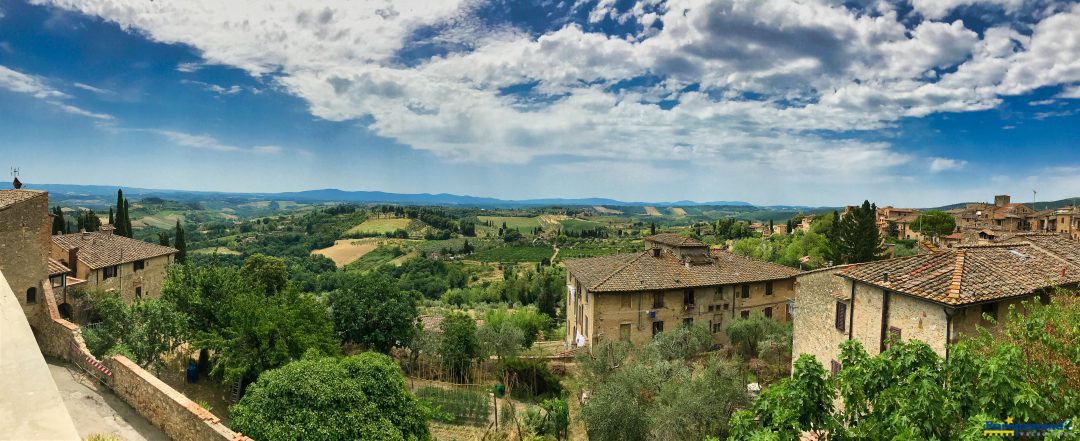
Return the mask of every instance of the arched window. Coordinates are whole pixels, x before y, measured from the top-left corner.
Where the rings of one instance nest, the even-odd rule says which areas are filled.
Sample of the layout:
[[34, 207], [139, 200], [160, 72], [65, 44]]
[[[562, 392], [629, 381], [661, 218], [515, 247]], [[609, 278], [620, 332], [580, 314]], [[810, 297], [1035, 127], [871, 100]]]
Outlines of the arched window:
[[28, 304], [32, 304], [36, 303], [36, 299], [37, 289], [34, 287], [32, 287], [27, 289], [26, 294], [26, 303]]

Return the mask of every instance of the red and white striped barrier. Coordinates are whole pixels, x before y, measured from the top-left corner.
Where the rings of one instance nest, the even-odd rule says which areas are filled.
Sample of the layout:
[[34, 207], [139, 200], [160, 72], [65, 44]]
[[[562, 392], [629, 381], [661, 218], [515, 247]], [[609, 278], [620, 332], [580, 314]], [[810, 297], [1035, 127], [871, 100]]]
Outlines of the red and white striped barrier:
[[112, 377], [111, 371], [102, 365], [102, 364], [95, 360], [90, 356], [85, 357], [87, 363], [100, 371], [106, 375]]

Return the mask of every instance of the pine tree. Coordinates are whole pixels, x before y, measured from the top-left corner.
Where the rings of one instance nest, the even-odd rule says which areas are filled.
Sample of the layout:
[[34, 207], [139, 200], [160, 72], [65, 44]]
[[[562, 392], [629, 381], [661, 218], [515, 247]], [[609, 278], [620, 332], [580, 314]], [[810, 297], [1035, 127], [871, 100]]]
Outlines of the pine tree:
[[159, 244], [163, 246], [170, 246], [170, 238], [167, 232], [160, 232], [158, 236], [159, 236]]
[[849, 263], [860, 263], [880, 259], [884, 252], [884, 245], [875, 221], [876, 213], [876, 206], [865, 200], [861, 206], [852, 210], [846, 215], [840, 218], [838, 224], [833, 226], [837, 231], [833, 244], [835, 248], [836, 256], [840, 262]]
[[175, 233], [174, 246], [178, 251], [176, 255], [176, 262], [182, 263], [186, 261], [186, 240], [184, 230], [179, 220], [177, 220]]
[[53, 215], [52, 234], [66, 234], [66, 224], [63, 211], [60, 206], [55, 206], [53, 210]]

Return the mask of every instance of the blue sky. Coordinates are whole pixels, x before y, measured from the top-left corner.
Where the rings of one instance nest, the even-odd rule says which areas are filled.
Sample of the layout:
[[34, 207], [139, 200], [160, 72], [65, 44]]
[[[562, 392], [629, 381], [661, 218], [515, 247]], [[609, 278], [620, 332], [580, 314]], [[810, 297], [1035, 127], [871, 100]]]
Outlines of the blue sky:
[[118, 0], [0, 0], [0, 166], [20, 166], [24, 181], [229, 191], [289, 191], [319, 188], [405, 192], [445, 192], [509, 198], [598, 196], [630, 200], [741, 200], [761, 204], [841, 205], [868, 198], [882, 204], [922, 206], [986, 199], [1003, 192], [1027, 201], [1035, 188], [1041, 200], [1080, 196], [1080, 6], [1075, 2], [1007, 0], [816, 1], [746, 0], [438, 1], [229, 2]]

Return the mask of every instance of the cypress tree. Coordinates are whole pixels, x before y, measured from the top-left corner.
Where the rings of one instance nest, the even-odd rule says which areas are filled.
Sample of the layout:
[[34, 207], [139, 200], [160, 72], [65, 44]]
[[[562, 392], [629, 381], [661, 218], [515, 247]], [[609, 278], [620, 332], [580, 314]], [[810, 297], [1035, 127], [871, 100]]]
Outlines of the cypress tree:
[[123, 219], [123, 213], [124, 201], [122, 189], [118, 189], [117, 195], [115, 219], [111, 223], [115, 228], [115, 234], [127, 237], [128, 236], [124, 230]]
[[176, 262], [182, 263], [186, 261], [186, 240], [183, 227], [181, 225], [179, 220], [177, 219], [174, 243], [175, 244], [174, 248], [178, 250], [176, 257]]
[[160, 232], [159, 235], [159, 244], [163, 246], [170, 246], [170, 239], [169, 235], [165, 232]]
[[108, 221], [109, 225], [114, 227], [115, 229], [115, 224], [114, 211], [113, 207], [110, 207], [109, 210], [108, 217]]
[[133, 232], [131, 223], [129, 215], [129, 203], [126, 197], [123, 201], [123, 214], [122, 214], [124, 226], [124, 236], [129, 238], [133, 237]]
[[53, 213], [52, 234], [66, 234], [66, 224], [63, 212], [60, 206], [54, 206]]

